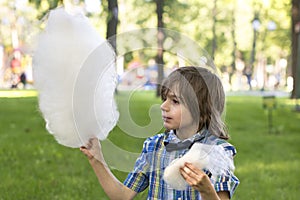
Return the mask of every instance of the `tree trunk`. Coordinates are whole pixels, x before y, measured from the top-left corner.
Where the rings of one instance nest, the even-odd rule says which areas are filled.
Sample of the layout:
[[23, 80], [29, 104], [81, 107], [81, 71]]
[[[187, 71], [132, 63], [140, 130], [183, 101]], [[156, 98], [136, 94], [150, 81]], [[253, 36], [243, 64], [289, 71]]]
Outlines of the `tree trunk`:
[[156, 0], [156, 8], [158, 28], [158, 33], [157, 37], [158, 47], [156, 59], [156, 61], [158, 68], [157, 87], [156, 92], [156, 96], [160, 96], [160, 90], [162, 82], [164, 78], [164, 69], [163, 50], [163, 44], [165, 36], [165, 34], [163, 30], [164, 25], [163, 22], [163, 12], [164, 0]]
[[213, 35], [212, 42], [212, 54], [211, 56], [214, 62], [215, 57], [215, 53], [217, 48], [217, 43], [216, 28], [217, 18], [216, 20], [217, 12], [217, 0], [214, 0], [213, 15], [213, 22], [212, 31]]
[[230, 86], [232, 83], [232, 77], [236, 70], [236, 62], [237, 46], [236, 37], [235, 26], [236, 20], [235, 16], [236, 8], [236, 1], [234, 1], [234, 4], [231, 15], [232, 15], [231, 26], [231, 34], [233, 45], [232, 54], [232, 59], [231, 68], [229, 72], [229, 80]]
[[115, 51], [116, 51], [116, 35], [117, 31], [118, 17], [118, 1], [116, 0], [108, 0], [108, 14], [107, 27], [107, 31], [106, 36], [110, 44], [111, 44]]
[[292, 67], [293, 85], [293, 89], [292, 93], [291, 98], [300, 98], [300, 58], [299, 60], [300, 52], [299, 45], [300, 39], [299, 41], [300, 33], [300, 0], [292, 0], [292, 27], [291, 25], [292, 31]]

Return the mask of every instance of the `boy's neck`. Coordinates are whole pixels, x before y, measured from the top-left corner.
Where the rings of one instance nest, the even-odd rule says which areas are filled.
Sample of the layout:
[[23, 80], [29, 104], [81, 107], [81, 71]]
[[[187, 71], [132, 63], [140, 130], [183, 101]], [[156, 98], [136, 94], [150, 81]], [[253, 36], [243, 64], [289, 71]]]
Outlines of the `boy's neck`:
[[189, 127], [191, 128], [180, 129], [176, 129], [176, 135], [180, 140], [184, 140], [191, 137], [197, 133], [197, 128], [193, 127]]

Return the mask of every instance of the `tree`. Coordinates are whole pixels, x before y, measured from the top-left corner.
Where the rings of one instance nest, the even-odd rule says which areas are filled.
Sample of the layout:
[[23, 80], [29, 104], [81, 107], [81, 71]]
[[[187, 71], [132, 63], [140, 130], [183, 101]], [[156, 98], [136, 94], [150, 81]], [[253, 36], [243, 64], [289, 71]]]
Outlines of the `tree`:
[[107, 30], [106, 37], [116, 52], [116, 36], [117, 32], [118, 18], [118, 1], [116, 0], [108, 0], [108, 13], [107, 26]]
[[216, 29], [217, 17], [216, 19], [217, 13], [217, 0], [214, 0], [213, 13], [213, 21], [212, 32], [213, 36], [212, 41], [212, 50], [211, 55], [213, 60], [214, 60], [215, 54], [215, 52], [217, 48], [217, 42]]
[[300, 47], [299, 49], [300, 43], [300, 38], [299, 40], [300, 34], [300, 0], [292, 0], [292, 27], [291, 25], [292, 33], [292, 67], [293, 85], [293, 89], [291, 97], [294, 98], [300, 98]]
[[231, 10], [231, 17], [232, 15], [231, 23], [230, 28], [231, 26], [231, 37], [233, 46], [232, 48], [231, 55], [232, 53], [231, 67], [229, 71], [229, 83], [232, 84], [232, 78], [234, 71], [235, 73], [236, 67], [237, 48], [236, 35], [236, 26], [235, 28], [236, 19], [235, 15], [236, 9], [236, 0], [233, 0]]
[[[204, 0], [192, 0], [188, 1], [176, 0], [172, 1], [156, 0], [150, 0], [138, 1], [130, 0], [121, 2], [122, 8], [119, 13], [113, 7], [119, 6], [116, 0], [105, 1], [101, 1], [105, 11], [98, 16], [107, 19], [107, 38], [116, 34], [118, 25], [118, 32], [127, 31], [130, 29], [134, 29], [154, 27], [161, 27], [177, 31], [193, 40], [214, 57], [214, 62], [217, 67], [226, 66], [230, 66], [234, 69], [235, 52], [240, 52], [246, 62], [250, 61], [252, 44], [253, 30], [251, 22], [253, 19], [253, 8], [252, 1], [262, 6], [259, 12], [261, 26], [258, 31], [257, 46], [257, 54], [259, 59], [263, 59], [265, 63], [274, 65], [281, 58], [288, 58], [290, 54], [291, 38], [291, 19], [290, 14], [291, 0], [284, 0], [280, 1], [274, 0], [265, 1], [253, 0], [249, 1], [223, 0], [206, 1]], [[168, 65], [170, 55], [165, 52], [161, 49], [163, 51], [148, 52], [143, 55], [147, 58], [155, 56], [161, 71], [158, 83], [162, 81], [163, 75], [163, 68]], [[269, 21], [275, 22], [277, 27], [275, 31], [267, 31], [267, 25]], [[53, 0], [43, 0], [43, 2], [52, 2], [51, 6], [63, 1]], [[162, 40], [156, 42], [161, 46], [163, 41], [168, 39], [166, 34]], [[41, 0], [29, 0], [32, 2], [41, 2]], [[120, 24], [116, 17], [123, 19]], [[114, 13], [119, 15], [114, 17]], [[40, 9], [39, 12], [45, 12]], [[215, 27], [215, 32], [212, 28]], [[161, 31], [160, 35], [164, 34]]]
[[163, 80], [164, 76], [164, 70], [163, 49], [163, 44], [165, 36], [164, 32], [163, 31], [164, 26], [163, 19], [163, 12], [164, 12], [163, 8], [164, 4], [164, 0], [155, 0], [156, 5], [157, 23], [158, 33], [157, 37], [158, 47], [156, 59], [156, 62], [158, 66], [158, 73], [157, 84], [156, 95], [159, 96], [160, 96], [160, 92], [161, 84]]
[[[117, 32], [118, 18], [118, 1], [116, 0], [108, 0], [106, 5], [104, 5], [108, 7], [107, 21], [107, 25], [106, 38], [110, 40], [109, 41], [113, 48], [116, 49], [116, 37], [113, 36], [115, 36]], [[47, 0], [48, 6], [45, 10], [42, 10], [41, 5], [41, 0], [29, 0], [30, 3], [34, 4], [37, 10], [39, 10], [40, 13], [38, 18], [40, 19], [44, 17], [49, 11], [49, 10], [54, 9], [60, 5], [63, 5], [63, 0]]]
[[34, 4], [38, 11], [39, 10], [40, 10], [40, 14], [38, 16], [39, 19], [41, 19], [47, 14], [49, 10], [54, 9], [58, 6], [61, 5], [63, 5], [63, 0], [47, 0], [48, 6], [49, 7], [45, 10], [41, 10], [41, 0], [29, 0], [30, 3]]

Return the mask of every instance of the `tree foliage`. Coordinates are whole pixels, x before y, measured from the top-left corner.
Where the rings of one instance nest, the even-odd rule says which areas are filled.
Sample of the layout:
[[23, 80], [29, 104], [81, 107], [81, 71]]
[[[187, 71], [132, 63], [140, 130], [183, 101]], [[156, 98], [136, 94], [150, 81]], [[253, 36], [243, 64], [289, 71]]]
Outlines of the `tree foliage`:
[[[292, 33], [291, 24], [291, 14], [292, 0], [284, 0], [280, 1], [276, 0], [216, 0], [212, 1], [200, 0], [191, 0], [187, 1], [181, 0], [164, 0], [163, 9], [162, 20], [164, 28], [171, 29], [189, 37], [197, 43], [210, 54], [214, 54], [214, 61], [217, 67], [226, 66], [234, 66], [234, 61], [236, 56], [242, 59], [247, 65], [250, 62], [253, 39], [253, 30], [252, 23], [255, 13], [259, 15], [260, 26], [258, 30], [257, 40], [256, 59], [261, 58], [265, 59], [268, 64], [276, 63], [278, 59], [283, 58], [289, 59], [291, 52], [291, 37]], [[160, 2], [160, 0], [144, 0], [140, 1], [130, 0], [115, 0], [119, 7], [118, 20], [114, 25], [116, 34], [141, 28], [153, 28], [157, 27], [156, 2]], [[101, 13], [96, 14], [86, 13], [97, 27], [96, 28], [104, 35], [107, 30], [107, 24], [112, 15], [109, 13], [109, 1], [101, 1]], [[49, 10], [54, 8], [63, 4], [64, 0], [27, 0], [35, 9], [33, 16], [37, 16], [37, 20], [43, 18]], [[6, 0], [1, 3], [3, 7], [0, 14], [2, 19], [2, 24], [0, 32], [1, 40], [4, 45], [10, 45], [10, 27], [5, 24], [8, 17], [8, 9], [13, 10], [12, 2]], [[36, 23], [31, 19], [25, 23], [28, 28], [23, 28], [22, 33], [22, 37], [26, 37], [33, 28], [31, 27]], [[274, 22], [277, 27], [273, 30], [269, 29], [269, 22]], [[147, 59], [156, 55], [148, 51], [149, 55], [144, 55]], [[173, 60], [166, 54], [165, 62]], [[28, 13], [17, 13], [17, 16], [28, 15]], [[84, 5], [85, 0], [80, 0], [80, 5]], [[215, 34], [212, 28], [215, 27]]]
[[[258, 31], [257, 48], [257, 53], [263, 54], [269, 62], [274, 62], [280, 57], [287, 57], [290, 55], [291, 35], [290, 26], [291, 4], [290, 0], [279, 1], [275, 0], [262, 1], [256, 0], [215, 0], [216, 6], [214, 12], [214, 1], [196, 0], [185, 1], [181, 0], [177, 0], [171, 1], [165, 0], [163, 7], [163, 19], [164, 27], [170, 29], [177, 31], [188, 36], [194, 40], [204, 49], [211, 54], [213, 51], [213, 42], [216, 41], [216, 48], [214, 53], [215, 63], [219, 66], [225, 65], [228, 66], [232, 64], [233, 54], [235, 48], [243, 57], [246, 63], [250, 61], [250, 57], [253, 37], [252, 21], [256, 12], [259, 14], [260, 26]], [[160, 0], [145, 0], [141, 1], [127, 0], [119, 0], [119, 15], [118, 32], [128, 31], [133, 29], [142, 28], [157, 27], [156, 7], [155, 2]], [[44, 16], [47, 10], [55, 7], [63, 3], [62, 0], [28, 0], [32, 3], [36, 5], [40, 12], [39, 17]], [[271, 21], [277, 25], [275, 30], [268, 30], [268, 23]], [[108, 9], [104, 9], [100, 15], [107, 15]], [[107, 7], [107, 1], [101, 1], [103, 7]], [[215, 15], [215, 37], [213, 32], [214, 20]], [[47, 2], [47, 6], [40, 6], [44, 3]], [[231, 31], [235, 31], [234, 35]]]
[[36, 8], [39, 12], [38, 18], [41, 19], [47, 14], [49, 10], [53, 9], [63, 4], [63, 0], [29, 0], [30, 3], [34, 4]]

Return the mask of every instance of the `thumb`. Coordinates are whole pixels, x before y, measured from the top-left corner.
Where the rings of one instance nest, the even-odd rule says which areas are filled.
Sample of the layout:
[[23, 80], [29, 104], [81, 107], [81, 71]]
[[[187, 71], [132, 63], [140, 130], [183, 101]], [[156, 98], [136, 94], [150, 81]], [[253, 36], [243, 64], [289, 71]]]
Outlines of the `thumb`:
[[98, 138], [91, 138], [89, 141], [89, 151], [92, 156], [99, 161], [103, 162], [101, 161], [103, 161], [103, 157], [102, 152], [101, 145]]

